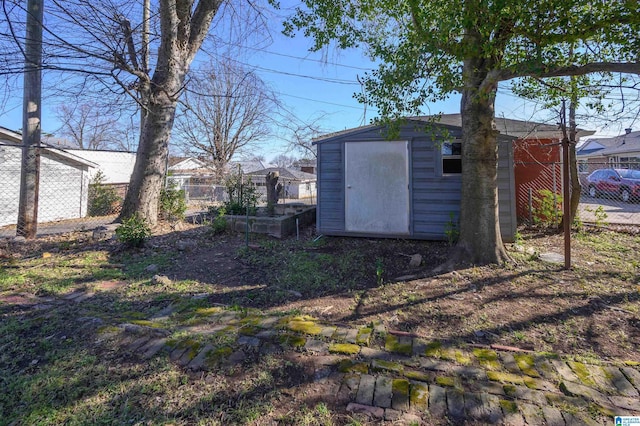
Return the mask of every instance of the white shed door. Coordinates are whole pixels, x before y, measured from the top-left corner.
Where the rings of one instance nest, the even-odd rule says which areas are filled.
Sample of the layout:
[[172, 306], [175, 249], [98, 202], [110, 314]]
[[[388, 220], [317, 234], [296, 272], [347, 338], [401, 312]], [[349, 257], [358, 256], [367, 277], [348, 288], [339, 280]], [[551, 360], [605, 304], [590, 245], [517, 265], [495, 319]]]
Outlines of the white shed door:
[[409, 234], [409, 201], [408, 142], [404, 141], [385, 142], [346, 142], [345, 147], [345, 225], [346, 231], [383, 234]]

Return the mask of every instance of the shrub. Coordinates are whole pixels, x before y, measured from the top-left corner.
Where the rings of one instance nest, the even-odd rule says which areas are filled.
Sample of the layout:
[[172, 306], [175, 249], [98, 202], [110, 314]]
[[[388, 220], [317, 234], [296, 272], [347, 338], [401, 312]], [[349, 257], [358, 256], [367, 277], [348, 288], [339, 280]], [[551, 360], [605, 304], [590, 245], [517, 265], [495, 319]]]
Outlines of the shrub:
[[227, 222], [225, 217], [226, 211], [225, 207], [219, 207], [215, 213], [215, 217], [212, 221], [210, 225], [211, 231], [212, 229], [213, 234], [220, 234], [226, 232], [227, 228]]
[[139, 247], [143, 245], [145, 241], [151, 234], [151, 230], [145, 219], [141, 217], [136, 213], [128, 218], [124, 219], [121, 224], [116, 230], [116, 235], [118, 240], [126, 245], [133, 247]]
[[88, 216], [104, 216], [116, 213], [122, 200], [118, 195], [115, 189], [104, 184], [105, 176], [101, 171], [98, 171], [89, 184], [88, 195]]
[[173, 221], [183, 220], [185, 217], [185, 213], [187, 208], [185, 190], [178, 190], [175, 183], [171, 183], [165, 188], [161, 190], [159, 202], [159, 210], [161, 218], [166, 220]]
[[257, 210], [257, 205], [260, 195], [252, 184], [250, 177], [245, 183], [241, 174], [237, 174], [233, 174], [226, 180], [226, 187], [229, 200], [224, 203], [224, 207], [227, 213], [233, 215], [243, 215], [247, 213], [247, 207], [248, 207], [250, 215], [255, 215]]
[[552, 191], [545, 189], [538, 191], [539, 196], [534, 199], [536, 206], [533, 210], [533, 217], [534, 223], [543, 225], [544, 226], [557, 226], [560, 222], [562, 218], [562, 204], [563, 200], [562, 196], [556, 194]]

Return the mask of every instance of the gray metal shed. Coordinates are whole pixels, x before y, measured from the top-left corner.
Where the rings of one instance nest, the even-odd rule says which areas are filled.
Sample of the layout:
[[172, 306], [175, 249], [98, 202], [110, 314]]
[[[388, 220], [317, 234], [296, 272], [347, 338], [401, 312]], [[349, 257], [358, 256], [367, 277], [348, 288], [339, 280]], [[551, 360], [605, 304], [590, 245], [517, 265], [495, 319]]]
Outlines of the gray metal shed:
[[[447, 223], [453, 222], [457, 225], [460, 208], [461, 186], [461, 127], [441, 124], [429, 124], [426, 118], [410, 118], [401, 126], [398, 137], [390, 141], [385, 138], [383, 126], [370, 125], [326, 135], [316, 139], [318, 167], [318, 182], [317, 228], [319, 233], [326, 235], [446, 240]], [[512, 137], [498, 135], [498, 188], [500, 225], [503, 240], [509, 242], [514, 240], [516, 229], [516, 216]]]

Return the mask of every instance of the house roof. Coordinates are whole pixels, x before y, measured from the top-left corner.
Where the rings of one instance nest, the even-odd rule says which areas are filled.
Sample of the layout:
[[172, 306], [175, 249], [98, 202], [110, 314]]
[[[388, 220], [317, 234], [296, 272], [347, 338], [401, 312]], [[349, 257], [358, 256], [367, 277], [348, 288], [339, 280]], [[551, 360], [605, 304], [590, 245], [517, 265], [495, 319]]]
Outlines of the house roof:
[[301, 181], [316, 180], [316, 175], [314, 174], [304, 172], [288, 168], [271, 167], [255, 171], [247, 174], [253, 176], [266, 176], [270, 172], [279, 172], [279, 176], [283, 179]]
[[272, 167], [276, 167], [274, 165], [266, 162], [262, 160], [254, 159], [256, 160], [245, 160], [233, 161], [229, 163], [227, 167], [231, 171], [237, 171], [238, 167], [246, 174]]
[[180, 157], [178, 158], [174, 158], [169, 160], [169, 170], [183, 170], [206, 169], [211, 168], [203, 161], [197, 158], [193, 157]]
[[576, 154], [584, 157], [593, 154], [600, 156], [614, 155], [635, 152], [640, 152], [640, 131], [634, 131], [610, 138], [604, 138], [590, 139], [580, 148], [578, 150]]
[[[50, 145], [41, 142], [40, 145], [42, 151], [52, 157], [62, 159], [93, 168], [97, 168], [98, 164], [83, 158], [75, 154], [68, 152], [62, 148], [50, 146]], [[20, 132], [13, 131], [9, 129], [0, 126], [0, 141], [7, 145], [11, 145], [17, 148], [21, 147], [22, 141], [22, 136]]]
[[[552, 125], [530, 121], [517, 120], [500, 117], [495, 117], [494, 120], [496, 128], [502, 134], [518, 137], [520, 139], [560, 139], [564, 136], [556, 123]], [[458, 126], [462, 126], [462, 118], [461, 114], [442, 114], [440, 117], [440, 123]], [[577, 129], [577, 138], [592, 135], [595, 131], [581, 129]]]

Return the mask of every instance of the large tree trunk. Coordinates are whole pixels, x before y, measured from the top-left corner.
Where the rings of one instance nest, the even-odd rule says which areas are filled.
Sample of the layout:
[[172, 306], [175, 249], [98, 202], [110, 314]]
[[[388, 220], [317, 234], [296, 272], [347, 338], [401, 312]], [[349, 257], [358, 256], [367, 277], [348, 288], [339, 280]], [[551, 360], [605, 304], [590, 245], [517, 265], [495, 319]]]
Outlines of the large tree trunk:
[[462, 144], [462, 183], [460, 221], [460, 234], [454, 258], [455, 262], [479, 264], [499, 263], [508, 259], [500, 233], [498, 206], [497, 179], [497, 133], [494, 129], [494, 103], [497, 87], [481, 87], [488, 73], [482, 60], [466, 60], [463, 69], [465, 86], [463, 90], [461, 106], [463, 139]]
[[147, 105], [147, 113], [137, 151], [136, 160], [130, 183], [120, 216], [120, 219], [128, 218], [136, 212], [150, 224], [154, 226], [157, 222], [159, 194], [164, 183], [168, 153], [168, 146], [176, 110], [177, 100], [169, 97], [164, 92], [156, 93], [151, 96], [151, 100]]

